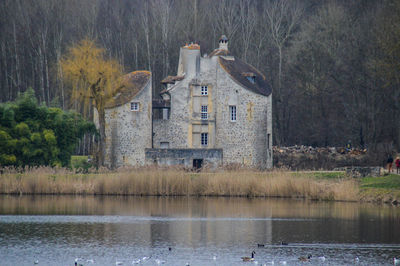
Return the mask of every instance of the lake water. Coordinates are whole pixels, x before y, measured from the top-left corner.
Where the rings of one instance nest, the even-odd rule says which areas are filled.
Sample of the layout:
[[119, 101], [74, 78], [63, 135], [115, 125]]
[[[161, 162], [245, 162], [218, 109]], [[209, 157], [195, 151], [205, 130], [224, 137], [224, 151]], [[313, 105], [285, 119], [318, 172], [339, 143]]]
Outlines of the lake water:
[[[0, 265], [50, 265], [74, 265], [75, 259], [82, 265], [116, 265], [116, 261], [128, 265], [138, 262], [142, 265], [257, 265], [302, 265], [298, 258], [310, 254], [314, 257], [305, 265], [393, 265], [393, 257], [400, 257], [400, 208], [386, 205], [334, 202], [318, 202], [299, 200], [277, 199], [217, 198], [193, 198], [179, 197], [175, 198], [153, 197], [121, 197], [25, 196], [19, 197], [9, 196], [0, 196]], [[255, 253], [255, 262], [242, 262], [241, 256], [250, 256], [253, 249]], [[265, 245], [259, 248], [257, 244]]]

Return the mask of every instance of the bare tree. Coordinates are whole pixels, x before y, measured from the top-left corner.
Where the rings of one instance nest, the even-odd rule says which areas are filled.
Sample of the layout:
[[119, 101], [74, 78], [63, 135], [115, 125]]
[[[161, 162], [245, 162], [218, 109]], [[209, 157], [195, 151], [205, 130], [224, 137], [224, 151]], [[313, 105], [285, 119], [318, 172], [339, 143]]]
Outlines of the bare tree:
[[282, 80], [282, 71], [283, 51], [288, 42], [292, 36], [297, 26], [299, 25], [300, 19], [304, 11], [303, 7], [302, 7], [296, 2], [285, 0], [278, 1], [274, 0], [270, 0], [266, 6], [264, 11], [265, 11], [268, 19], [267, 23], [268, 23], [271, 36], [274, 43], [278, 50], [279, 59], [278, 72], [278, 94], [280, 95], [281, 86]]
[[223, 0], [219, 1], [215, 1], [215, 5], [213, 8], [212, 13], [210, 12], [213, 23], [211, 27], [215, 28], [214, 32], [219, 32], [219, 35], [224, 34], [230, 39], [233, 39], [240, 25], [239, 18], [239, 2], [236, 0], [229, 1], [227, 0]]
[[254, 1], [248, 0], [241, 0], [239, 5], [240, 7], [240, 21], [241, 35], [243, 50], [243, 58], [246, 62], [247, 60], [248, 51], [253, 40], [255, 28], [257, 21], [256, 13], [254, 3], [255, 5]]
[[285, 0], [278, 1], [274, 0], [268, 1], [264, 7], [264, 11], [266, 15], [270, 37], [272, 42], [278, 51], [278, 63], [277, 84], [275, 85], [274, 96], [277, 104], [274, 111], [275, 123], [275, 133], [276, 143], [285, 142], [285, 135], [286, 137], [288, 128], [287, 123], [289, 121], [290, 113], [288, 107], [288, 101], [284, 102], [284, 99], [282, 90], [283, 68], [284, 51], [287, 46], [300, 22], [300, 20], [304, 11], [303, 7], [296, 2]]
[[189, 41], [199, 41], [204, 54], [215, 48], [222, 33], [230, 39], [229, 48], [232, 54], [259, 68], [265, 75], [273, 88], [274, 143], [284, 144], [305, 144], [328, 145], [340, 144], [349, 139], [369, 144], [393, 141], [395, 147], [400, 148], [399, 115], [399, 53], [396, 45], [399, 41], [398, 16], [399, 5], [396, 0], [374, 1], [358, 1], [328, 0], [324, 1], [274, 0], [129, 0], [1, 0], [0, 5], [0, 101], [14, 100], [18, 93], [32, 87], [41, 101], [49, 105], [58, 98], [63, 108], [74, 108], [83, 112], [82, 106], [66, 92], [60, 67], [57, 63], [68, 46], [86, 37], [104, 45], [107, 58], [116, 58], [126, 70], [145, 69], [152, 71], [154, 98], [160, 81], [166, 75], [172, 74], [178, 65], [179, 46]]
[[162, 75], [165, 76], [169, 73], [170, 66], [169, 47], [171, 36], [174, 32], [175, 24], [172, 13], [173, 7], [173, 0], [153, 0], [152, 4], [152, 8], [154, 13], [154, 18], [158, 27], [160, 31], [161, 41], [160, 39], [162, 62], [163, 68]]

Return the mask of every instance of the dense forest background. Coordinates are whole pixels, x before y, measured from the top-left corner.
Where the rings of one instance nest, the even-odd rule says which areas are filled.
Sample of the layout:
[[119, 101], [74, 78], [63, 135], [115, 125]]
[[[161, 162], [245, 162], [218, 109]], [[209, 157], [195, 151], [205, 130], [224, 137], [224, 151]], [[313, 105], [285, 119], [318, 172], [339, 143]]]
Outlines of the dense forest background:
[[57, 0], [0, 0], [0, 102], [14, 100], [18, 94], [32, 87], [39, 101], [51, 106], [81, 111], [82, 106], [70, 100], [69, 89], [63, 82], [59, 61], [67, 51], [68, 47], [87, 37], [94, 40], [107, 51], [109, 57], [117, 59], [124, 67], [126, 72], [143, 69], [153, 71], [154, 97], [158, 97], [162, 78], [176, 73], [180, 45], [193, 41], [200, 44], [202, 54], [209, 53], [218, 46], [218, 40], [222, 33], [228, 36], [231, 53], [258, 68], [265, 74], [273, 89], [274, 141], [276, 145], [290, 145], [299, 144], [319, 146], [342, 146], [350, 139], [354, 146], [367, 146], [372, 149], [400, 149], [400, 0], [367, 0], [353, 1], [343, 0], [309, 1], [280, 0]]

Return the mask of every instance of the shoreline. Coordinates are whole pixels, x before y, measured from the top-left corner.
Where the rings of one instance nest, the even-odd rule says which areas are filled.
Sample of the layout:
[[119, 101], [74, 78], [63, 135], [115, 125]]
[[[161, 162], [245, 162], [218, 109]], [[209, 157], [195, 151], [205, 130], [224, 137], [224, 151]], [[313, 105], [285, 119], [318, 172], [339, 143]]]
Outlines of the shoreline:
[[[227, 170], [212, 172], [190, 172], [179, 169], [145, 168], [141, 169], [121, 169], [117, 171], [108, 171], [84, 174], [71, 171], [67, 169], [41, 167], [19, 172], [8, 169], [0, 175], [0, 195], [27, 196], [41, 195], [102, 196], [144, 196], [167, 197], [230, 197], [253, 198], [274, 198], [297, 199], [320, 201], [365, 202], [398, 204], [400, 200], [400, 190], [393, 183], [400, 179], [400, 175], [389, 175], [387, 182], [384, 177], [358, 179], [346, 177], [343, 172], [312, 171], [302, 172], [293, 172], [281, 170], [259, 171], [249, 169]], [[377, 186], [372, 182], [381, 182]]]
[[61, 196], [84, 197], [88, 196], [93, 197], [146, 197], [169, 198], [175, 198], [173, 197], [182, 198], [186, 197], [189, 198], [235, 198], [258, 199], [275, 199], [298, 200], [305, 200], [315, 202], [319, 201], [324, 202], [338, 202], [361, 203], [384, 204], [396, 205], [395, 206], [399, 205], [400, 207], [400, 202], [397, 200], [387, 200], [379, 198], [375, 199], [371, 197], [367, 199], [352, 200], [330, 199], [320, 199], [303, 197], [277, 196], [254, 196], [216, 195], [154, 195], [132, 194], [104, 194], [72, 193], [20, 193], [22, 194], [14, 193], [0, 193], [0, 196], [9, 196], [16, 197], [31, 196], [29, 197], [42, 196], [46, 197], [49, 196]]

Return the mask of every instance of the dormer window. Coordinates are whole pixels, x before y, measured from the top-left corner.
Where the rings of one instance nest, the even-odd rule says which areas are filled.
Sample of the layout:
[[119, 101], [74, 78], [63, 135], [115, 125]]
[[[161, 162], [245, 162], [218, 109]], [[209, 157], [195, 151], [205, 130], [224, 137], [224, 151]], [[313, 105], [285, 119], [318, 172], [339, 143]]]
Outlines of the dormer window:
[[253, 77], [247, 77], [247, 78], [253, 85], [255, 82], [255, 76], [251, 76]]
[[131, 111], [139, 111], [139, 102], [132, 102], [131, 101], [130, 106]]
[[251, 82], [253, 84], [255, 84], [256, 79], [256, 75], [254, 73], [250, 72], [245, 72], [241, 74], [246, 77], [250, 83]]
[[208, 95], [208, 86], [201, 86], [201, 95]]

